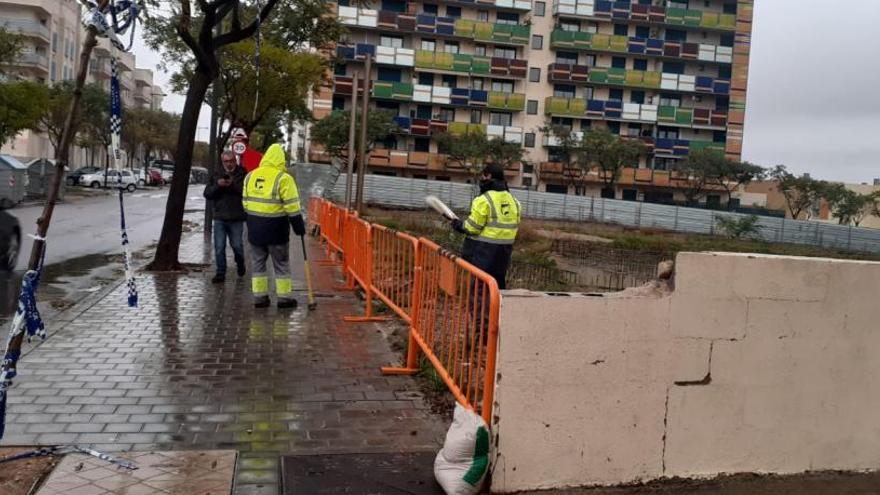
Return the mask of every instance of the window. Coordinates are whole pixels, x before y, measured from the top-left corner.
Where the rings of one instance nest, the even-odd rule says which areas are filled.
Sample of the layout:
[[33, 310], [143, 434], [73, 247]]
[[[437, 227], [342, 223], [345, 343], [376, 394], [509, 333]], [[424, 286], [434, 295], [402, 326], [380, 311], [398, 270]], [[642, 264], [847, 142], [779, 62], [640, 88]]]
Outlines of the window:
[[718, 143], [725, 143], [727, 140], [727, 132], [725, 131], [714, 131], [713, 134], [713, 142]]
[[437, 15], [438, 13], [438, 6], [435, 4], [430, 4], [426, 3], [422, 5], [422, 12], [424, 13]]
[[530, 68], [529, 71], [529, 81], [532, 82], [540, 82], [541, 76], [541, 69], [539, 68]]
[[438, 115], [438, 120], [449, 122], [453, 122], [455, 119], [455, 108], [441, 108]]
[[483, 90], [484, 88], [485, 80], [481, 78], [475, 78], [471, 80], [471, 89], [476, 90]]
[[50, 80], [54, 82], [56, 79], [56, 62], [52, 61], [54, 62], [51, 62], [50, 73]]
[[544, 187], [546, 188], [546, 192], [550, 193], [563, 194], [567, 194], [568, 190], [568, 186], [566, 185], [552, 184], [548, 184]]
[[446, 41], [444, 45], [444, 51], [447, 53], [459, 54], [460, 47], [458, 42]]
[[554, 126], [561, 126], [565, 128], [570, 131], [574, 129], [574, 121], [572, 118], [564, 117], [551, 117], [551, 124]]
[[728, 64], [728, 66], [720, 66], [718, 70], [718, 76], [719, 78], [730, 79], [731, 77], [731, 68]]
[[577, 53], [569, 52], [564, 52], [558, 51], [556, 54], [556, 63], [561, 64], [573, 65], [577, 65], [578, 59]]
[[345, 97], [341, 96], [334, 96], [332, 100], [332, 110], [344, 110], [345, 108]]
[[734, 16], [737, 12], [737, 4], [735, 3], [725, 3], [723, 6], [723, 13], [728, 14], [734, 14]]
[[57, 33], [53, 33], [52, 40], [52, 49], [53, 53], [57, 53], [58, 51], [58, 35]]
[[689, 0], [669, 0], [667, 4], [668, 9], [669, 8], [676, 8], [687, 9], [689, 8], [688, 1]]
[[584, 27], [583, 30], [585, 32], [592, 33], [594, 34], [599, 32], [599, 28], [597, 23], [588, 22]]
[[617, 88], [613, 89], [609, 89], [609, 100], [614, 101], [623, 101], [623, 99], [624, 93], [622, 89], [618, 89]]
[[480, 56], [485, 56], [486, 54], [486, 46], [484, 45], [475, 45], [474, 48], [474, 54]]
[[432, 73], [418, 72], [418, 84], [422, 85], [426, 85], [433, 86], [434, 82], [434, 76]]
[[404, 41], [402, 37], [390, 36], [383, 35], [380, 39], [380, 45], [386, 47], [403, 48], [403, 41]]
[[435, 51], [436, 46], [436, 42], [434, 40], [426, 39], [422, 39], [421, 41], [420, 48], [421, 50], [430, 51]]
[[344, 64], [336, 64], [334, 70], [334, 74], [340, 76], [345, 76], [346, 74], [346, 65]]
[[611, 133], [616, 135], [620, 135], [620, 126], [621, 126], [620, 122], [610, 121], [606, 123], [608, 128]]
[[538, 113], [538, 101], [536, 100], [528, 100], [527, 103], [527, 114], [530, 115], [537, 115]]
[[527, 163], [523, 163], [523, 173], [527, 173], [531, 174], [534, 173], [534, 165]]
[[543, 36], [541, 35], [532, 35], [531, 46], [532, 49], [537, 50], [541, 50], [543, 47]]
[[390, 113], [395, 116], [399, 115], [400, 108], [400, 104], [396, 102], [389, 101], [385, 101], [377, 100], [375, 103], [377, 109], [384, 110]]
[[477, 20], [483, 22], [487, 22], [489, 18], [489, 14], [488, 11], [482, 10], [481, 10], [477, 12]]
[[735, 35], [731, 33], [725, 33], [720, 35], [720, 45], [726, 47], [733, 47], [734, 43]]
[[417, 152], [430, 152], [430, 138], [415, 137], [414, 142], [414, 146], [413, 150]]
[[716, 97], [716, 111], [725, 111], [725, 112], [729, 110], [729, 97]]
[[627, 132], [627, 136], [635, 138], [640, 136], [641, 135], [641, 131], [642, 129], [640, 124], [636, 124], [630, 123], [628, 126]]
[[677, 128], [673, 128], [659, 127], [657, 133], [657, 139], [679, 139], [679, 131]]
[[470, 115], [470, 123], [473, 124], [478, 124], [482, 123], [482, 111], [480, 110], [471, 110]]
[[496, 23], [499, 24], [515, 25], [519, 24], [519, 16], [517, 13], [503, 12], [497, 12]]
[[533, 7], [533, 15], [539, 17], [545, 16], [546, 7], [546, 3], [542, 1], [535, 1]]
[[385, 67], [378, 67], [378, 75], [377, 80], [382, 81], [401, 82], [402, 75], [400, 69], [397, 69]]
[[684, 74], [684, 63], [680, 62], [674, 62], [664, 61], [663, 64], [663, 72], [671, 74]]
[[654, 162], [653, 167], [656, 170], [672, 170], [675, 166], [676, 160], [668, 158], [654, 158]]
[[381, 3], [381, 10], [402, 13], [406, 12], [407, 8], [406, 1], [400, 0], [383, 0]]
[[[584, 93], [584, 97], [589, 100], [593, 99], [595, 90], [595, 88], [591, 87], [586, 87]], [[590, 123], [590, 121], [585, 121], [586, 125]]]
[[648, 61], [645, 59], [634, 59], [633, 62], [633, 70], [647, 71], [648, 69]]
[[430, 119], [432, 116], [432, 105], [418, 105], [416, 109], [416, 118], [421, 119]]
[[595, 67], [596, 65], [597, 59], [595, 55], [591, 55], [589, 54], [587, 55], [586, 56], [586, 65], [590, 67]]
[[444, 87], [453, 88], [457, 88], [457, 76], [453, 75], [442, 75], [441, 85]]
[[489, 123], [491, 125], [508, 126], [512, 126], [512, 114], [508, 113], [496, 112], [490, 112]]
[[643, 104], [645, 103], [645, 93], [646, 92], [642, 91], [633, 90], [632, 92], [631, 90], [631, 95], [630, 99], [632, 103]]
[[427, 180], [428, 178], [428, 176], [427, 175], [419, 174], [415, 174], [411, 177], [414, 179]]
[[524, 138], [524, 147], [530, 148], [534, 148], [535, 146], [535, 133], [525, 133]]
[[524, 177], [523, 179], [522, 177], [522, 183], [523, 187], [531, 187], [532, 185], [532, 178], [528, 177]]
[[615, 68], [625, 69], [626, 67], [626, 58], [624, 57], [612, 57], [612, 67]]
[[575, 98], [575, 86], [571, 85], [555, 84], [554, 89], [553, 96], [559, 98]]
[[516, 51], [514, 48], [500, 47], [495, 47], [493, 51], [493, 57], [503, 58], [508, 59], [516, 59]]
[[559, 28], [564, 31], [573, 32], [580, 31], [580, 24], [578, 21], [568, 20], [559, 20]]
[[614, 35], [621, 36], [628, 36], [628, 32], [629, 28], [628, 25], [624, 24], [615, 24], [614, 27]]
[[460, 18], [461, 16], [461, 9], [460, 7], [452, 6], [447, 6], [446, 9], [446, 16], [456, 18]]
[[683, 30], [670, 29], [666, 29], [665, 36], [665, 40], [670, 41], [674, 41], [683, 42], [687, 40], [687, 32]]
[[665, 94], [661, 94], [660, 99], [660, 106], [666, 106], [681, 107], [681, 98], [679, 95]]
[[492, 80], [491, 85], [491, 91], [509, 93], [514, 93], [514, 84], [512, 81], [498, 80]]
[[636, 37], [638, 38], [647, 39], [645, 38], [650, 38], [650, 28], [646, 26], [637, 26], [636, 29]]

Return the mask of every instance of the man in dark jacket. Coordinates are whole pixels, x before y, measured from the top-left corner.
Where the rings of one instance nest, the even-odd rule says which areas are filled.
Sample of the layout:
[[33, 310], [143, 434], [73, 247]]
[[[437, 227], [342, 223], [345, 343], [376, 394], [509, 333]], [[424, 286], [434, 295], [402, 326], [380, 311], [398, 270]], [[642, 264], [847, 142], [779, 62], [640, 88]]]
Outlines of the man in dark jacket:
[[245, 276], [246, 270], [243, 247], [243, 226], [247, 216], [242, 204], [242, 194], [245, 172], [243, 168], [237, 165], [235, 154], [230, 151], [224, 151], [221, 156], [223, 171], [216, 177], [212, 177], [204, 191], [204, 197], [213, 201], [213, 240], [215, 253], [216, 273], [212, 280], [213, 283], [224, 283], [227, 268], [226, 251], [227, 238], [233, 251], [238, 277]]

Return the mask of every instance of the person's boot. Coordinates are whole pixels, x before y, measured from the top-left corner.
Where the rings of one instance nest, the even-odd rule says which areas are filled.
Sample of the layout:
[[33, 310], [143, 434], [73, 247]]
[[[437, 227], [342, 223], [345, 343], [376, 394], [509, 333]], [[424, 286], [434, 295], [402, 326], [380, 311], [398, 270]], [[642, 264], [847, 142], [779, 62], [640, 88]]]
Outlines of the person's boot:
[[257, 308], [266, 308], [270, 306], [270, 300], [268, 297], [265, 297], [261, 298], [255, 299], [254, 303], [254, 307]]
[[220, 284], [225, 282], [225, 274], [216, 274], [211, 280], [212, 283], [216, 284]]
[[280, 309], [295, 309], [298, 304], [296, 299], [279, 299], [276, 306]]
[[244, 259], [242, 258], [236, 257], [235, 260], [237, 268], [237, 274], [239, 277], [243, 277], [246, 273], [246, 264]]

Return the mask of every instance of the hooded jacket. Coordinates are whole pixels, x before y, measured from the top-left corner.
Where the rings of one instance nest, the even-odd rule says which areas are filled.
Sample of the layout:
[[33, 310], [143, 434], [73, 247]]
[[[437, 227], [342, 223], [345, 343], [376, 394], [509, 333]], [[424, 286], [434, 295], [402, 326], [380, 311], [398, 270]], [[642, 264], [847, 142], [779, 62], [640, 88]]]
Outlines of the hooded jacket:
[[[242, 200], [245, 171], [238, 165], [233, 171], [228, 173], [224, 170], [218, 175], [212, 176], [203, 193], [204, 197], [213, 201], [212, 207], [215, 220], [226, 221], [242, 221], [246, 220], [246, 214], [243, 208]], [[217, 180], [225, 175], [229, 176], [232, 182], [230, 186], [226, 187], [222, 187], [217, 184]]]
[[246, 175], [244, 182], [242, 203], [247, 214], [248, 238], [251, 244], [262, 246], [285, 244], [289, 241], [289, 222], [297, 235], [305, 235], [305, 229], [301, 211], [297, 187], [294, 179], [286, 170], [286, 157], [280, 144], [272, 144], [263, 157], [258, 168]]

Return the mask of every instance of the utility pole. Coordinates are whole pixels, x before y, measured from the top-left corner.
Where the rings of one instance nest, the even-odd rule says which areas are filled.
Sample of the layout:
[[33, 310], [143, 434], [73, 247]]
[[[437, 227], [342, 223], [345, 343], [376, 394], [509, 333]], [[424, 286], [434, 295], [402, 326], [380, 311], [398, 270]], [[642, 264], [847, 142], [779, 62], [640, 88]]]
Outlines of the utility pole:
[[363, 97], [363, 102], [361, 118], [359, 158], [356, 197], [356, 210], [359, 214], [363, 214], [363, 192], [366, 170], [367, 172], [367, 152], [366, 148], [367, 128], [367, 119], [369, 100], [369, 85], [368, 83], [371, 79], [371, 66], [372, 58], [368, 53], [365, 57], [365, 71]]
[[[209, 149], [208, 153], [209, 159], [209, 167], [208, 181], [215, 181], [219, 175], [221, 166], [218, 162], [219, 154], [217, 139], [217, 128], [219, 99], [217, 93], [217, 79], [215, 79], [211, 88], [211, 120], [209, 130], [210, 134], [209, 139]], [[206, 240], [211, 239], [213, 230], [213, 201], [207, 198], [205, 204], [204, 225], [203, 232]], [[221, 26], [218, 24], [215, 28], [216, 36], [221, 35]]]
[[345, 200], [345, 207], [347, 211], [351, 209], [353, 171], [354, 167], [356, 151], [356, 122], [358, 97], [358, 75], [354, 74], [352, 85], [353, 91], [353, 97], [350, 112], [350, 118], [347, 166]]

